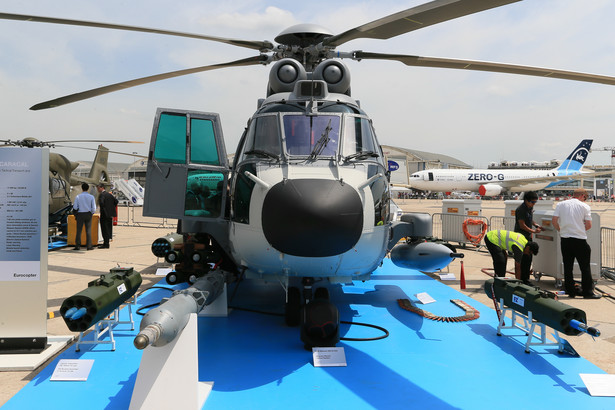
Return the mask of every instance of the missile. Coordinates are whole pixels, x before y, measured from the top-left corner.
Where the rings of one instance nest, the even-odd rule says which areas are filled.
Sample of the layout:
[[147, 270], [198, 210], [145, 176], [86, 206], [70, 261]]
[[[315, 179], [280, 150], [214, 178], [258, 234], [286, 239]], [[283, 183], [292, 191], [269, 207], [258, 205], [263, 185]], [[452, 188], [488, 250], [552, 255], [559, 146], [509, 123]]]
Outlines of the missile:
[[169, 233], [168, 235], [159, 238], [155, 240], [152, 244], [151, 249], [154, 256], [159, 257], [165, 257], [166, 254], [174, 249], [176, 245], [181, 245], [183, 242], [183, 235], [176, 233]]
[[574, 320], [570, 320], [570, 326], [573, 327], [573, 328], [591, 335], [591, 336], [598, 337], [600, 336], [600, 332], [597, 328], [587, 326], [586, 324], [573, 319]]
[[131, 268], [112, 268], [108, 274], [101, 275], [99, 279], [89, 282], [86, 289], [64, 300], [59, 311], [70, 331], [82, 332], [110, 314], [125, 301], [134, 295], [138, 289], [142, 281], [140, 274]]
[[72, 315], [76, 313], [78, 309], [75, 307], [71, 307], [73, 308], [68, 309], [64, 315], [64, 317], [69, 319], [72, 320]]
[[64, 314], [64, 318], [73, 321], [78, 319], [82, 317], [87, 313], [87, 309], [83, 307], [78, 309], [76, 307], [72, 307]]
[[173, 341], [184, 328], [188, 322], [191, 313], [198, 313], [206, 306], [212, 303], [222, 292], [226, 277], [226, 273], [219, 268], [203, 276], [187, 289], [175, 291], [171, 297], [156, 307], [147, 312], [141, 321], [139, 334], [135, 338], [133, 343], [137, 349], [141, 350], [150, 345], [157, 347], [163, 346]]
[[441, 243], [431, 242], [416, 242], [412, 243], [406, 243], [397, 245], [391, 250], [390, 257], [393, 263], [397, 266], [404, 268], [413, 269], [426, 272], [433, 272], [444, 268], [450, 264], [455, 258], [463, 258], [463, 254], [454, 252], [451, 248]]
[[583, 332], [587, 333], [593, 336], [599, 336], [600, 332], [596, 329], [587, 326], [586, 313], [582, 310], [555, 300], [552, 294], [532, 286], [524, 285], [521, 281], [496, 278], [485, 281], [484, 286], [485, 293], [492, 299], [494, 294], [497, 301], [503, 299], [504, 305], [526, 316], [531, 310], [533, 319], [567, 335], [576, 336]]

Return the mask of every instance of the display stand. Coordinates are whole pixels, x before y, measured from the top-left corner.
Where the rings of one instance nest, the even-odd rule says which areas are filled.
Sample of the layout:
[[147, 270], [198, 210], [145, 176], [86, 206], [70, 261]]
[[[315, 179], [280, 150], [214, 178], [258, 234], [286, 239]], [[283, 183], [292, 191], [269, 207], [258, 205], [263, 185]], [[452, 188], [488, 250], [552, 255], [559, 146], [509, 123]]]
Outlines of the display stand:
[[[80, 345], [85, 344], [92, 344], [96, 345], [101, 344], [112, 344], [112, 351], [115, 351], [115, 341], [113, 333], [113, 328], [119, 324], [130, 324], [131, 326], [130, 331], [135, 330], [132, 312], [132, 306], [137, 304], [137, 295], [134, 295], [132, 298], [126, 301], [116, 309], [107, 318], [97, 322], [94, 328], [94, 340], [82, 340], [86, 332], [80, 332], [77, 342], [75, 343], [76, 347], [76, 352], [80, 352]], [[128, 309], [129, 320], [125, 321], [119, 321], [119, 312], [122, 305], [126, 305]], [[100, 340], [107, 332], [109, 335], [109, 340]]]
[[143, 352], [131, 400], [129, 409], [145, 409], [149, 408], [164, 409], [176, 408], [187, 409], [201, 409], [213, 386], [213, 382], [198, 382], [198, 343], [197, 314], [191, 314], [188, 323], [181, 333], [169, 344], [160, 347], [148, 346]]
[[[563, 353], [564, 349], [563, 339], [560, 338], [558, 331], [554, 330], [552, 335], [556, 342], [552, 342], [547, 339], [546, 325], [533, 319], [531, 310], [529, 311], [527, 316], [520, 313], [511, 308], [504, 307], [504, 300], [502, 297], [499, 302], [502, 314], [500, 316], [497, 331], [497, 336], [502, 336], [501, 329], [521, 329], [527, 336], [527, 340], [525, 344], [525, 352], [530, 353], [529, 346], [558, 346], [558, 353]], [[512, 321], [510, 326], [505, 326], [504, 322], [507, 312], [511, 312], [511, 319]], [[540, 334], [536, 333], [536, 329], [537, 325], [540, 329]], [[517, 318], [521, 319], [523, 323], [518, 323]], [[534, 338], [538, 339], [540, 342], [533, 342]]]
[[227, 289], [227, 286], [225, 283], [221, 294], [211, 304], [206, 306], [198, 313], [198, 317], [227, 317], [228, 315]]

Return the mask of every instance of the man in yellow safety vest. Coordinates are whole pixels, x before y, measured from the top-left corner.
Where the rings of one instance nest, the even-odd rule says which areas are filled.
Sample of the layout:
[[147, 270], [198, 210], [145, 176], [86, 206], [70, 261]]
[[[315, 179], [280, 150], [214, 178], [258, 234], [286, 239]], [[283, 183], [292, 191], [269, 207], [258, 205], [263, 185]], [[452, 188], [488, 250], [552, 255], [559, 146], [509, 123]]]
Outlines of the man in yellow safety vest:
[[507, 256], [507, 252], [511, 252], [515, 261], [515, 277], [522, 280], [525, 285], [532, 285], [529, 281], [531, 259], [531, 255], [537, 255], [539, 248], [537, 243], [529, 240], [520, 233], [504, 230], [491, 230], [485, 236], [485, 243], [492, 257], [495, 276], [500, 277], [504, 277], [506, 273]]

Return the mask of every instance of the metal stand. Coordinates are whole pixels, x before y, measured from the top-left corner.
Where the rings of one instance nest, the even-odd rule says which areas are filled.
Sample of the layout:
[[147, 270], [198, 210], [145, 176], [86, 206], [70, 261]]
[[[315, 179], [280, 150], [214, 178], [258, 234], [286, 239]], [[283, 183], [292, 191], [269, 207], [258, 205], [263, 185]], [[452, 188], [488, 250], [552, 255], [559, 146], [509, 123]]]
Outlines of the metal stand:
[[[529, 346], [558, 346], [558, 352], [563, 354], [564, 348], [563, 341], [560, 337], [558, 331], [553, 330], [552, 336], [556, 342], [552, 342], [547, 339], [546, 325], [533, 319], [531, 310], [529, 311], [527, 316], [517, 312], [514, 309], [505, 307], [503, 298], [501, 298], [499, 302], [502, 313], [499, 320], [497, 331], [497, 336], [502, 336], [501, 329], [521, 329], [527, 336], [527, 340], [525, 344], [525, 352], [530, 353]], [[512, 321], [510, 326], [505, 326], [504, 322], [508, 311], [511, 311], [511, 319]], [[537, 325], [540, 329], [540, 333], [536, 333], [536, 329]], [[517, 318], [521, 319], [523, 323], [517, 323]], [[539, 342], [533, 342], [534, 338], [539, 339]]]
[[[94, 339], [90, 341], [82, 340], [86, 332], [80, 332], [76, 345], [76, 352], [80, 352], [80, 345], [85, 344], [112, 344], [112, 351], [115, 351], [115, 341], [113, 333], [113, 328], [119, 324], [131, 324], [131, 331], [135, 330], [132, 312], [132, 306], [137, 304], [137, 296], [136, 294], [131, 298], [118, 307], [106, 318], [97, 322], [94, 328]], [[129, 320], [125, 321], [120, 321], [119, 319], [120, 309], [122, 305], [126, 305], [128, 309]], [[109, 340], [100, 340], [107, 332], [109, 335]]]

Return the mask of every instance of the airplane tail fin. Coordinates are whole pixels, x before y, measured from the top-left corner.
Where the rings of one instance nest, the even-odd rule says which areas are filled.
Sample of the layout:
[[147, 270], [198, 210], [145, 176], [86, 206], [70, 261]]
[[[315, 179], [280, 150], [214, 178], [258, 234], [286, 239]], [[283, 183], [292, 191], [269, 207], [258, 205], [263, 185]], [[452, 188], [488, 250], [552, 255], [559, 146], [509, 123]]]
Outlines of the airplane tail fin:
[[96, 155], [89, 174], [89, 178], [93, 179], [96, 181], [109, 181], [109, 178], [107, 168], [109, 149], [103, 146], [104, 145], [99, 145]]
[[562, 163], [557, 169], [558, 173], [566, 174], [572, 172], [576, 172], [580, 171], [584, 164], [588, 156], [593, 140], [589, 139], [586, 139], [582, 141]]

